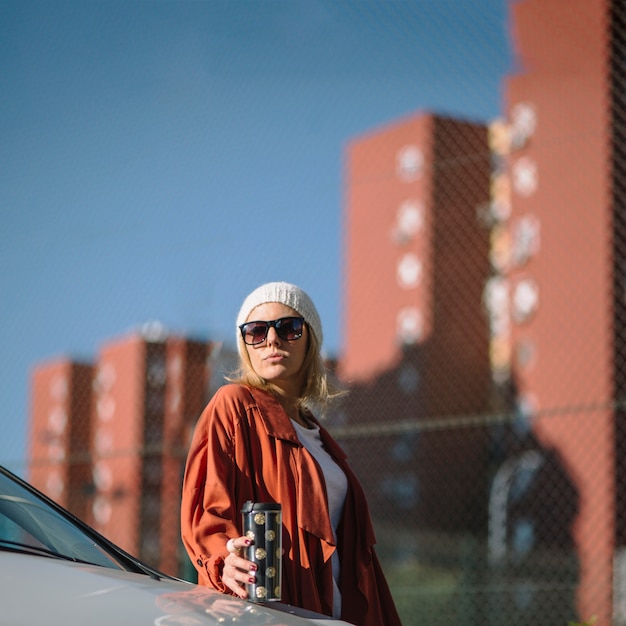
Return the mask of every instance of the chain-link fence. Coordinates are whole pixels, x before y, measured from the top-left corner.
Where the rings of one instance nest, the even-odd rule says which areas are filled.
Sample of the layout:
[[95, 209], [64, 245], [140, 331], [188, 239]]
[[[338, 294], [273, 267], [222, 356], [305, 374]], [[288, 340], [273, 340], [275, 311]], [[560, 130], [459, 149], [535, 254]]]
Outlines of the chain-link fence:
[[[506, 79], [503, 117], [480, 125], [423, 113], [356, 138], [347, 151], [344, 320], [346, 350], [332, 366], [351, 391], [326, 422], [349, 457], [368, 494], [382, 560], [405, 625], [565, 625], [597, 618], [597, 626], [626, 625], [626, 485], [625, 368], [626, 307], [624, 275], [626, 236], [623, 198], [626, 23], [624, 2], [616, 0], [522, 0], [511, 4], [511, 30], [520, 60], [519, 72]], [[52, 362], [37, 367], [32, 378], [28, 461], [32, 481], [119, 543], [170, 573], [193, 577], [179, 541], [177, 514], [180, 480], [191, 429], [202, 407], [234, 360], [227, 347], [160, 334], [159, 328], [146, 328], [144, 333], [105, 345], [91, 363]]]
[[[620, 139], [623, 116], [623, 4], [584, 3], [519, 2], [512, 8], [524, 70], [506, 81], [507, 115], [489, 127], [492, 162], [490, 201], [483, 206], [472, 191], [482, 175], [481, 156], [470, 136], [477, 130], [439, 123], [423, 137], [406, 122], [356, 143], [350, 155], [352, 193], [348, 193], [348, 210], [357, 216], [372, 196], [381, 208], [403, 182], [389, 183], [394, 174], [391, 157], [384, 164], [385, 141], [398, 153], [403, 146], [393, 134], [400, 131], [424, 158], [417, 187], [403, 186], [395, 205], [412, 198], [424, 225], [412, 234], [424, 275], [416, 290], [412, 332], [384, 371], [372, 376], [355, 362], [349, 368], [362, 377], [344, 411], [339, 435], [365, 482], [379, 526], [381, 547], [406, 624], [555, 624], [596, 619], [600, 624], [624, 623], [623, 559], [622, 414], [623, 258]], [[348, 318], [371, 315], [370, 326], [377, 326], [375, 295], [383, 279], [370, 272], [364, 289], [348, 286], [358, 300]], [[380, 183], [373, 183], [363, 158], [376, 153]], [[390, 292], [385, 304], [406, 316], [405, 302]], [[389, 219], [380, 241], [390, 229], [396, 213], [388, 210]], [[364, 328], [347, 349], [366, 339]], [[406, 258], [406, 251], [396, 245], [396, 259]], [[371, 329], [374, 340], [384, 332]], [[391, 326], [394, 318], [379, 314]], [[376, 354], [376, 341], [366, 349]], [[472, 213], [474, 225], [463, 218]]]

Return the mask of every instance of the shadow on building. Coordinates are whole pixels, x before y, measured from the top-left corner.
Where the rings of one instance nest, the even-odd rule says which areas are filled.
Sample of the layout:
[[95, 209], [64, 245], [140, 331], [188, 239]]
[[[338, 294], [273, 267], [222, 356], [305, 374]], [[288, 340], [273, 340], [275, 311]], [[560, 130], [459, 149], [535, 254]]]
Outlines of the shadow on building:
[[[430, 357], [428, 344], [406, 348], [399, 364], [370, 382], [354, 385], [331, 425], [365, 488], [376, 525], [381, 555], [393, 582], [394, 593], [402, 597], [401, 589], [414, 584], [412, 601], [399, 602], [405, 614], [431, 606], [436, 595], [447, 599], [445, 614], [437, 613], [436, 623], [496, 624], [507, 623], [563, 623], [577, 619], [575, 604], [580, 568], [571, 529], [579, 510], [579, 494], [556, 449], [542, 447], [524, 416], [517, 410], [514, 389], [502, 400], [501, 391], [494, 392], [487, 372], [468, 366], [465, 375], [446, 383], [459, 394], [441, 399], [423, 382]], [[487, 392], [473, 395], [469, 392], [482, 386]]]

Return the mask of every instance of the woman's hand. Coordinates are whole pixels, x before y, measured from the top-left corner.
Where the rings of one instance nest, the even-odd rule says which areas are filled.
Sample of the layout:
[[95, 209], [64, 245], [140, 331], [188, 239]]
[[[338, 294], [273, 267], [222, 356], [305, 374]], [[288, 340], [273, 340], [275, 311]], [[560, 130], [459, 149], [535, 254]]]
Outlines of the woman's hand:
[[255, 578], [257, 565], [241, 556], [243, 549], [251, 545], [252, 541], [246, 537], [242, 536], [235, 539], [229, 539], [226, 545], [228, 551], [228, 555], [224, 560], [224, 564], [222, 572], [222, 582], [239, 597], [245, 599], [247, 598], [247, 592], [244, 586], [246, 583], [250, 584], [255, 582]]

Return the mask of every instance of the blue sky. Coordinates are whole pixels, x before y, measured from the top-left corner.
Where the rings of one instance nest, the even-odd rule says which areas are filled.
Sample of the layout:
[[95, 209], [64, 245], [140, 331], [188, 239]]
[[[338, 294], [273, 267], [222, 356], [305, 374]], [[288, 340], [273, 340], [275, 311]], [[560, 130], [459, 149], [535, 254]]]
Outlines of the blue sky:
[[0, 292], [0, 388], [3, 405], [0, 463], [19, 467], [24, 460], [30, 368], [36, 363], [61, 356], [93, 360], [101, 344], [157, 319], [173, 332], [231, 341], [235, 315], [245, 294], [266, 280], [288, 280], [302, 285], [316, 301], [323, 320], [326, 352], [341, 354], [343, 152], [348, 140], [423, 109], [484, 122], [501, 114], [502, 78], [513, 69], [506, 0], [135, 0], [0, 0]]

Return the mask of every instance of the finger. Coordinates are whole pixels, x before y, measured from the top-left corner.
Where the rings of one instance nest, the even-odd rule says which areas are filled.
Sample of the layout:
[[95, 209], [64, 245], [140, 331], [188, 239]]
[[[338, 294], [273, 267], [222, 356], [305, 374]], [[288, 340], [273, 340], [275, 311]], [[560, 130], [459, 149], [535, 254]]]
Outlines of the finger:
[[[241, 572], [250, 576], [254, 575], [258, 568], [257, 564], [242, 557], [235, 553], [231, 553], [226, 557], [225, 562], [228, 568], [228, 573], [235, 577], [233, 572]], [[250, 582], [248, 581], [242, 581], [243, 582]]]
[[252, 541], [248, 538], [244, 536], [233, 538], [229, 539], [227, 543], [227, 548], [229, 552], [236, 552], [242, 549], [251, 545]]
[[240, 598], [245, 599], [247, 598], [247, 593], [244, 587], [243, 587], [234, 580], [223, 576], [223, 582], [234, 594]]
[[247, 569], [238, 567], [250, 563], [243, 559], [229, 555], [223, 571], [222, 579], [225, 584], [240, 597], [247, 598], [247, 592], [244, 587], [245, 584], [250, 584], [256, 581], [255, 572]]

